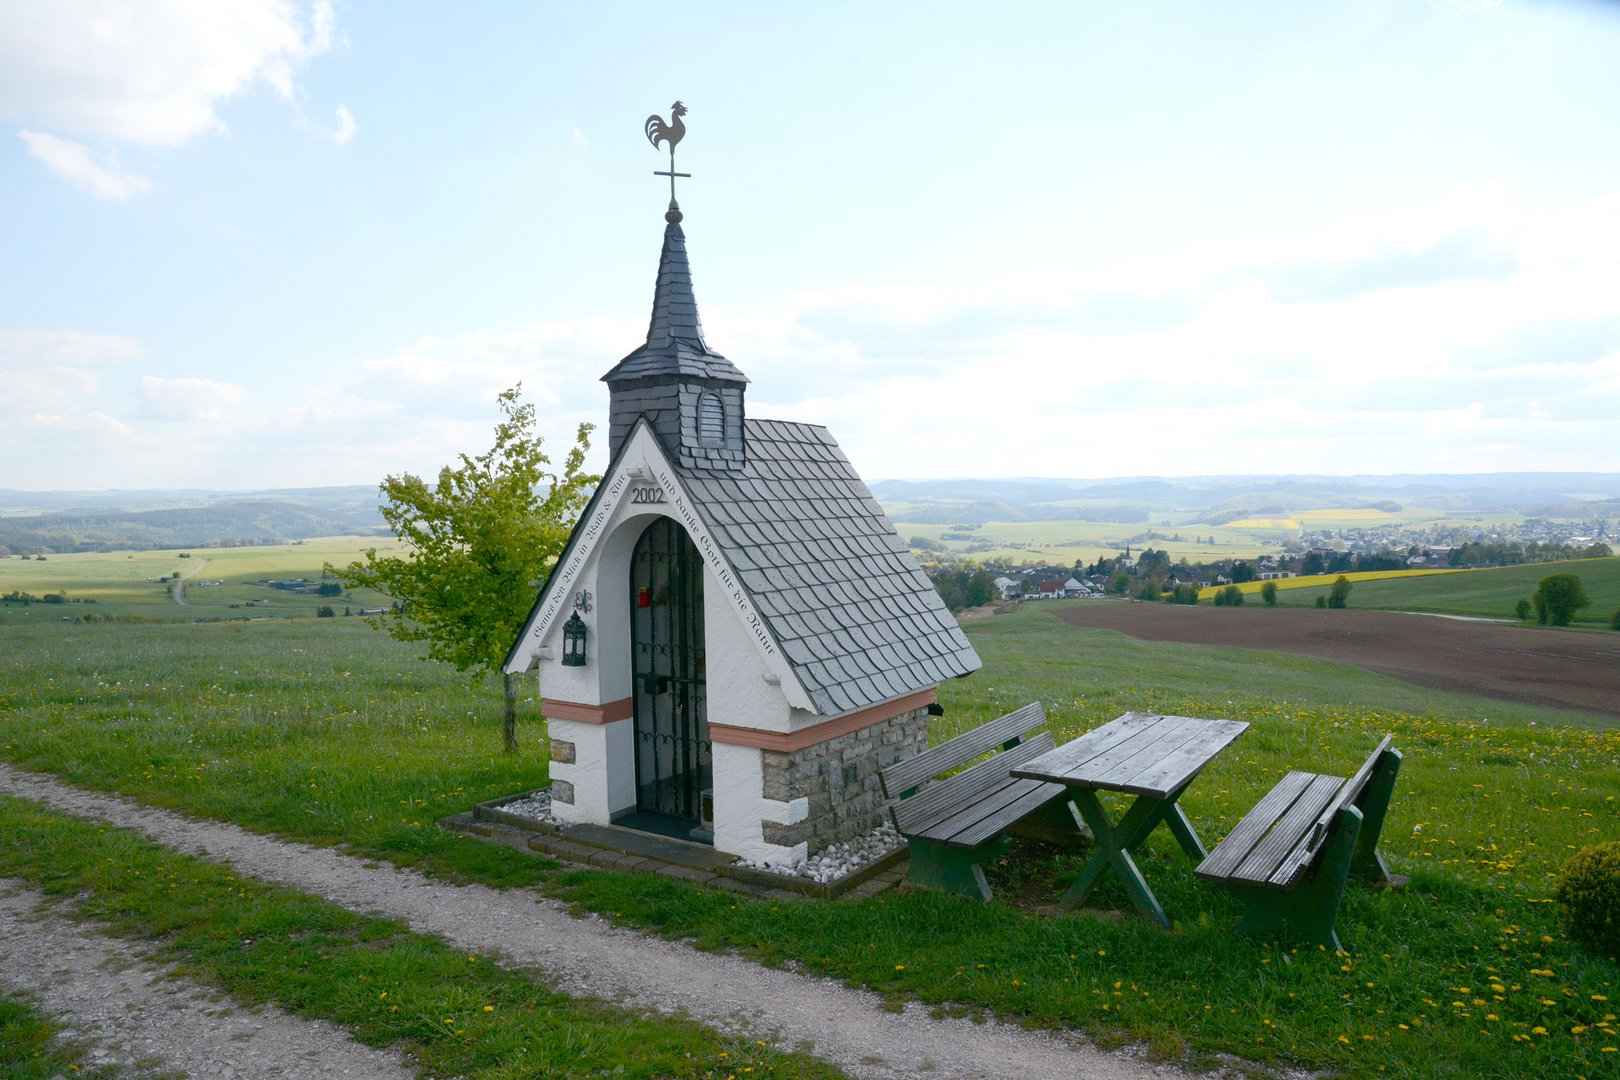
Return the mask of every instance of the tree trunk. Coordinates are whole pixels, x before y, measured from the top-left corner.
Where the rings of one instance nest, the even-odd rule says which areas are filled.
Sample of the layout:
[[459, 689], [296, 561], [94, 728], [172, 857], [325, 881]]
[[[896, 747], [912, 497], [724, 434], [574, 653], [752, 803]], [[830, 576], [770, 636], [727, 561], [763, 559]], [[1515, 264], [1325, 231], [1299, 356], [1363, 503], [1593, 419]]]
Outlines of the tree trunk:
[[504, 750], [508, 753], [516, 752], [518, 748], [515, 731], [517, 691], [514, 675], [508, 672], [503, 674], [504, 686], [503, 732]]

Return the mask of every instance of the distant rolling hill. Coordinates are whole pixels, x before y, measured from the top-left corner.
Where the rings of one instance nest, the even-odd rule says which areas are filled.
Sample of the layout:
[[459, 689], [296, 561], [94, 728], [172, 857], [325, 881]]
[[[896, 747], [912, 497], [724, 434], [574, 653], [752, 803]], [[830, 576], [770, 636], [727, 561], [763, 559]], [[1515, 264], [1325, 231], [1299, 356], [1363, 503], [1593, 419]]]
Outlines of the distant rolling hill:
[[[1279, 515], [1303, 509], [1417, 505], [1449, 513], [1496, 512], [1582, 518], [1620, 518], [1620, 473], [1491, 473], [1371, 476], [1213, 476], [1092, 479], [1043, 478], [887, 480], [872, 484], [873, 493], [897, 521], [949, 525], [978, 522], [1147, 522], [1149, 515], [1209, 523]], [[385, 535], [375, 487], [353, 486], [234, 492], [176, 489], [35, 492], [0, 489], [0, 546], [18, 554], [275, 543], [326, 535]]]
[[990, 520], [1143, 520], [1148, 514], [1181, 513], [1191, 520], [1212, 521], [1271, 515], [1297, 509], [1352, 508], [1383, 504], [1417, 506], [1454, 513], [1490, 512], [1567, 517], [1620, 517], [1620, 473], [1486, 473], [1457, 474], [1139, 477], [1108, 479], [1050, 479], [1046, 478], [887, 480], [872, 484], [873, 496], [908, 522], [957, 523]]
[[0, 546], [14, 553], [59, 553], [106, 550], [134, 550], [267, 544], [332, 535], [387, 535], [378, 507], [377, 488], [359, 486], [227, 493], [172, 490], [80, 493], [0, 491]]

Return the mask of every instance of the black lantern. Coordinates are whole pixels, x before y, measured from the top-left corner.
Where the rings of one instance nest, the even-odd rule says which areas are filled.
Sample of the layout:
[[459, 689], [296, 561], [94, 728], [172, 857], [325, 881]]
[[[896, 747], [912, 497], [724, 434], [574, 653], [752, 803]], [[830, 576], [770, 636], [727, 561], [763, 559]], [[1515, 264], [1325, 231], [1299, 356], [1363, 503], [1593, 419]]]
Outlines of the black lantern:
[[563, 627], [563, 654], [561, 662], [563, 666], [584, 666], [586, 662], [585, 646], [587, 634], [587, 627], [576, 610], [565, 623]]

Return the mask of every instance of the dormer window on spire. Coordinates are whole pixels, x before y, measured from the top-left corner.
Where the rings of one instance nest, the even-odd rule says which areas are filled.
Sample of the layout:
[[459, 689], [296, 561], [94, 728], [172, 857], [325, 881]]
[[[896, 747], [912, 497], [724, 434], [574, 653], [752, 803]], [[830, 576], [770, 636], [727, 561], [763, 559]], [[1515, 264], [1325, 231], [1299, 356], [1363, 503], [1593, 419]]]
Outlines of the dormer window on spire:
[[724, 427], [725, 411], [720, 395], [713, 391], [705, 391], [700, 396], [698, 410], [698, 441], [700, 447], [709, 448], [722, 446], [724, 442]]

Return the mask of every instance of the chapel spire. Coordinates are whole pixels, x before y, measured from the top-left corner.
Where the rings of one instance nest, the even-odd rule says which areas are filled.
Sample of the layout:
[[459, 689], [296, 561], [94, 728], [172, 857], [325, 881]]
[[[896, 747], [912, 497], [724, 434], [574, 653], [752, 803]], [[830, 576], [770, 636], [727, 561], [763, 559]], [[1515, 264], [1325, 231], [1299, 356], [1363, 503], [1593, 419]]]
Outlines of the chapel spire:
[[[648, 141], [669, 140], [671, 156], [669, 174], [672, 189], [646, 341], [601, 378], [610, 388], [609, 453], [616, 453], [639, 417], [646, 417], [669, 453], [685, 466], [724, 469], [740, 469], [744, 460], [743, 388], [749, 380], [733, 363], [706, 344], [692, 285], [681, 212], [673, 196], [674, 177], [689, 175], [674, 172], [673, 148], [685, 131], [683, 122], [677, 135], [655, 115], [647, 119]], [[687, 110], [678, 101], [671, 115], [677, 123]]]

